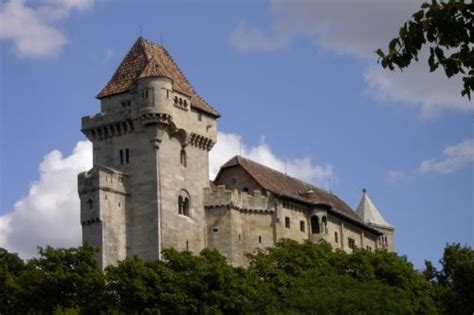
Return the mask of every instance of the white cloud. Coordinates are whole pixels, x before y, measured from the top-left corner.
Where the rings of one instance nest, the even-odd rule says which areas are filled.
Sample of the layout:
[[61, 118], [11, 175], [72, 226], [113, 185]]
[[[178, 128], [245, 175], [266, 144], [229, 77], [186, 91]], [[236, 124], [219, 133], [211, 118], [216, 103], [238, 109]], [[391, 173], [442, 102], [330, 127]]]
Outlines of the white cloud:
[[24, 0], [11, 0], [8, 2], [0, 3], [0, 39], [12, 41], [16, 52], [19, 56], [26, 57], [48, 57], [57, 55], [68, 41], [64, 33], [52, 24], [56, 21], [67, 18], [73, 10], [79, 11], [83, 11], [93, 6], [93, 0], [50, 0], [35, 8], [25, 5]]
[[[0, 216], [0, 247], [4, 247], [13, 252], [18, 252], [22, 258], [32, 258], [36, 253], [36, 245], [43, 246], [48, 245], [61, 247], [78, 246], [81, 241], [81, 232], [79, 212], [80, 207], [77, 189], [77, 174], [92, 168], [92, 147], [89, 141], [79, 141], [70, 156], [65, 156], [57, 150], [53, 150], [45, 156], [39, 167], [40, 172], [39, 179], [32, 184], [27, 195], [15, 203], [12, 211]], [[332, 176], [332, 169], [331, 165], [322, 166], [316, 165], [308, 158], [288, 160], [287, 164], [288, 174], [314, 183], [323, 182]], [[218, 143], [210, 153], [210, 175], [213, 179], [221, 165], [233, 156], [239, 153], [240, 136], [234, 134], [218, 133]], [[250, 147], [242, 144], [242, 151], [243, 155], [269, 166], [284, 171], [284, 160], [276, 156], [268, 145], [262, 142], [259, 146]]]
[[411, 176], [401, 171], [395, 170], [390, 170], [387, 175], [385, 179], [386, 183], [393, 185], [398, 183], [411, 177]]
[[40, 173], [39, 179], [32, 184], [27, 195], [15, 203], [12, 211], [0, 217], [0, 246], [19, 253], [22, 258], [30, 258], [36, 254], [36, 245], [43, 246], [48, 245], [66, 247], [79, 245], [81, 240], [81, 232], [79, 214], [79, 200], [77, 190], [77, 174], [90, 168], [92, 163], [92, 147], [90, 142], [82, 141], [77, 143], [71, 155], [64, 157], [61, 152], [54, 150], [45, 156], [39, 167]]
[[432, 159], [423, 161], [420, 165], [418, 169], [421, 173], [433, 173], [448, 174], [460, 169], [473, 162], [474, 162], [474, 139], [466, 139], [458, 144], [446, 147], [443, 151], [443, 158], [439, 159]]
[[[236, 155], [240, 155], [240, 146], [241, 148], [241, 155], [262, 164], [285, 173], [285, 159], [278, 157], [264, 141], [263, 138], [259, 145], [251, 147], [244, 144], [240, 145], [241, 141], [241, 137], [236, 134], [228, 134], [219, 132], [217, 144], [210, 153], [210, 176], [213, 180], [219, 171], [220, 166]], [[326, 186], [333, 173], [331, 164], [323, 165], [316, 165], [309, 157], [302, 158], [290, 159], [286, 160], [286, 169], [288, 175], [316, 184]]]
[[409, 69], [402, 73], [398, 70], [394, 72], [384, 69], [379, 65], [374, 66], [376, 59], [374, 52], [377, 48], [386, 48], [389, 41], [396, 36], [401, 25], [420, 7], [421, 1], [364, 0], [360, 1], [341, 0], [337, 1], [292, 1], [270, 0], [269, 12], [274, 22], [264, 28], [250, 26], [242, 20], [231, 34], [231, 44], [240, 51], [269, 51], [276, 50], [287, 44], [296, 36], [305, 36], [324, 50], [355, 57], [365, 65], [364, 78], [368, 87], [367, 91], [378, 100], [394, 102], [407, 102], [421, 107], [423, 117], [429, 117], [444, 109], [465, 110], [473, 110], [466, 98], [462, 98], [460, 94], [462, 86], [460, 78], [447, 79], [441, 69], [434, 73], [429, 73], [425, 58], [418, 64], [412, 64]]

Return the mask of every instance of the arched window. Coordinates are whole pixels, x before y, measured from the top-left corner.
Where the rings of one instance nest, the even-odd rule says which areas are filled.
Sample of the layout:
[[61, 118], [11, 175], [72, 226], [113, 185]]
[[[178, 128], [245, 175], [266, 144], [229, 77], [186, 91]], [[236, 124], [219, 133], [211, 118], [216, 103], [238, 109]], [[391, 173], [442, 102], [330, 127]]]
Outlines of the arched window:
[[246, 187], [244, 187], [243, 192], [248, 193], [249, 193], [249, 189]]
[[327, 233], [327, 217], [325, 216], [323, 216], [322, 221], [322, 229], [321, 227], [322, 233], [328, 234]]
[[183, 214], [183, 205], [184, 205], [183, 201], [183, 197], [181, 196], [179, 196], [178, 199], [178, 210], [179, 208], [178, 212], [179, 214]]
[[180, 161], [181, 165], [184, 165], [182, 166], [187, 167], [187, 157], [185, 149], [183, 148], [180, 153]]
[[313, 215], [311, 218], [311, 228], [312, 234], [318, 234], [320, 233], [320, 229], [319, 218], [317, 216]]
[[185, 198], [184, 200], [183, 207], [183, 214], [186, 216], [190, 216], [190, 202], [189, 198]]
[[178, 98], [176, 95], [174, 98], [174, 103], [177, 104], [178, 104]]
[[181, 191], [178, 197], [178, 212], [180, 215], [191, 216], [191, 210], [190, 197], [188, 193], [184, 190], [181, 190]]

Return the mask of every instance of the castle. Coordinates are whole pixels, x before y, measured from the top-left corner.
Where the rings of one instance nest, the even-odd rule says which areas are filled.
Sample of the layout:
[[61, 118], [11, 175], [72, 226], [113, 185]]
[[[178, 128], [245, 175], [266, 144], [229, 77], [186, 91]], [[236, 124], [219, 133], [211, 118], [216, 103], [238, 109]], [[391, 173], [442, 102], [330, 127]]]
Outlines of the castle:
[[274, 245], [280, 238], [289, 238], [299, 241], [309, 240], [313, 241], [326, 240], [335, 248], [350, 252], [356, 247], [372, 250], [383, 248], [393, 252], [393, 227], [385, 221], [365, 191], [356, 213], [336, 195], [240, 156], [236, 156], [223, 165], [214, 181], [209, 180], [209, 153], [216, 141], [218, 112], [199, 96], [166, 50], [162, 47], [140, 37], [134, 44], [108, 83], [97, 96], [101, 104], [100, 113], [82, 118], [82, 131], [93, 144], [93, 169], [78, 175], [78, 188], [81, 204], [81, 220], [83, 240], [99, 247], [97, 261], [102, 268], [129, 257], [136, 256], [148, 260], [160, 259], [162, 249], [171, 248], [197, 253], [206, 247], [218, 249], [233, 265], [246, 265], [245, 253]]

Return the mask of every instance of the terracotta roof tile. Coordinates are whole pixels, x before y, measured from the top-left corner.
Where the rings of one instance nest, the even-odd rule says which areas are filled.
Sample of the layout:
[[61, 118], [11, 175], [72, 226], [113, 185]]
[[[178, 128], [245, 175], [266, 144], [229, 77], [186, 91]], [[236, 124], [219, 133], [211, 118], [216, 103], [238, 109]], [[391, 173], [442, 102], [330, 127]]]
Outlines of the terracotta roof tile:
[[156, 44], [146, 40], [140, 37], [134, 44], [121, 63], [108, 83], [99, 93], [96, 97], [99, 99], [113, 95], [126, 92], [135, 85], [137, 79], [149, 76], [162, 76], [169, 77], [173, 82], [173, 90], [191, 97], [191, 106], [219, 118], [219, 113], [199, 96], [194, 89], [166, 49]]
[[[310, 184], [289, 176], [270, 168], [240, 156], [235, 156], [221, 167], [221, 170], [229, 167], [240, 166], [264, 189], [277, 196], [284, 197], [302, 202], [317, 203], [323, 204], [331, 206], [331, 211], [337, 215], [343, 216], [354, 223], [379, 234], [380, 232], [365, 224], [358, 216], [345, 202], [335, 195]], [[216, 178], [216, 183], [221, 173], [220, 171]]]

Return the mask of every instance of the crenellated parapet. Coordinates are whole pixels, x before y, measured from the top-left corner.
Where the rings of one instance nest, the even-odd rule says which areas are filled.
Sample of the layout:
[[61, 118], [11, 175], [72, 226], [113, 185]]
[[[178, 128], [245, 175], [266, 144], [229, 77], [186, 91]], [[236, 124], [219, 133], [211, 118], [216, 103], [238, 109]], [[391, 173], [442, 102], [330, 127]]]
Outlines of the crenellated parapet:
[[92, 169], [86, 172], [83, 172], [78, 175], [78, 186], [79, 194], [83, 195], [99, 190], [112, 192], [124, 195], [128, 195], [128, 174], [115, 170], [111, 168], [100, 165], [95, 165]]
[[274, 198], [271, 196], [266, 196], [262, 194], [260, 190], [254, 190], [252, 194], [234, 189], [235, 190], [226, 189], [224, 185], [218, 186], [216, 191], [212, 191], [208, 188], [204, 188], [204, 207], [209, 209], [222, 207], [231, 208], [241, 211], [256, 212], [274, 212], [276, 208], [276, 204]]
[[112, 137], [119, 136], [130, 133], [135, 131], [135, 127], [130, 115], [122, 113], [108, 113], [106, 114], [100, 113], [93, 116], [87, 116], [82, 118], [82, 128], [81, 130], [87, 137], [92, 142], [106, 139]]

